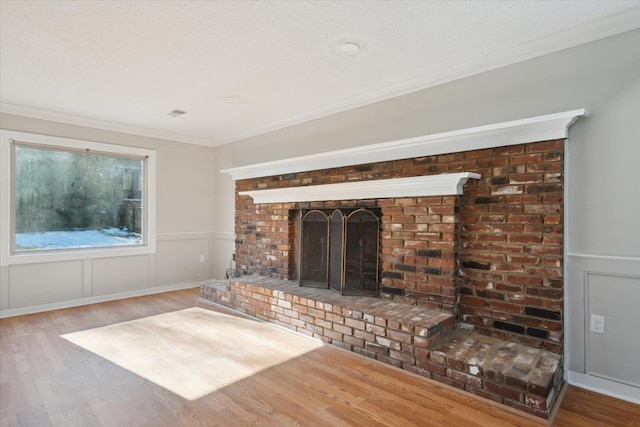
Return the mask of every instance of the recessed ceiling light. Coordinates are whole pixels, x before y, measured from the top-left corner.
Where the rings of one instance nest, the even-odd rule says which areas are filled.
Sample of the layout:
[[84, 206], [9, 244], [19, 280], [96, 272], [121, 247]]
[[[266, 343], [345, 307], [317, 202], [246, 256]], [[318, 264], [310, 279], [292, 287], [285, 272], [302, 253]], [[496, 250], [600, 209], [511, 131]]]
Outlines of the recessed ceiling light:
[[175, 118], [185, 114], [187, 112], [180, 110], [176, 109], [168, 113], [169, 116], [173, 118]]
[[356, 55], [360, 53], [361, 49], [360, 45], [356, 42], [352, 41], [347, 41], [338, 45], [337, 48], [338, 52], [344, 55]]
[[334, 55], [345, 57], [357, 57], [363, 55], [368, 49], [367, 43], [360, 39], [349, 37], [343, 37], [334, 39], [325, 44], [325, 52]]
[[226, 96], [221, 98], [224, 103], [233, 105], [242, 104], [248, 102], [245, 98], [238, 96]]

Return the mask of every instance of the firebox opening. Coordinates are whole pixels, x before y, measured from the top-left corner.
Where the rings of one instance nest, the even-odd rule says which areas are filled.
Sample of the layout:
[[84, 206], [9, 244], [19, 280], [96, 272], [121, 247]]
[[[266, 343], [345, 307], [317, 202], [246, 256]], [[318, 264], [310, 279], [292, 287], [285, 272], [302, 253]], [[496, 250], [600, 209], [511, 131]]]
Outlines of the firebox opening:
[[345, 295], [378, 295], [380, 222], [381, 210], [376, 208], [328, 209], [299, 210], [298, 274], [300, 286], [324, 288], [328, 288]]

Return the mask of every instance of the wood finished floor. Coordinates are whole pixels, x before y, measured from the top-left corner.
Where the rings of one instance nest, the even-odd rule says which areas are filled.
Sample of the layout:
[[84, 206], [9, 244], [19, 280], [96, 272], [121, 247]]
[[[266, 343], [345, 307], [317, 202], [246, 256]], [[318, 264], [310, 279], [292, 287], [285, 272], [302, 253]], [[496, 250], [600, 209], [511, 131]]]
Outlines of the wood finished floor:
[[[391, 367], [332, 347], [326, 346], [256, 374], [194, 401], [184, 399], [122, 368], [63, 339], [60, 335], [196, 306], [224, 312], [228, 311], [199, 301], [197, 289], [178, 291], [0, 320], [0, 426], [225, 426], [248, 425], [283, 426], [297, 425], [310, 426], [538, 426], [546, 424]], [[640, 406], [569, 386], [555, 421], [554, 426], [640, 426]]]

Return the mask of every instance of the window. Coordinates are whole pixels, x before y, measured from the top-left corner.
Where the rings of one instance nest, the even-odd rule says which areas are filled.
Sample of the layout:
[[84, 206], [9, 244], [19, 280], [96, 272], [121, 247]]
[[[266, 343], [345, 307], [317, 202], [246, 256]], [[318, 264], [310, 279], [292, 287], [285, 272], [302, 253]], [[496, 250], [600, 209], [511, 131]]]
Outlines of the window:
[[[2, 145], [8, 142], [8, 149], [3, 147], [4, 164], [9, 166], [9, 201], [1, 200], [9, 205], [8, 224], [3, 215], [3, 234], [8, 227], [10, 239], [2, 245], [10, 256], [100, 250], [147, 249], [154, 248], [153, 179], [155, 174], [149, 172], [155, 167], [155, 152], [151, 150], [3, 131]], [[8, 186], [3, 182], [3, 195]], [[3, 181], [7, 174], [3, 169]]]

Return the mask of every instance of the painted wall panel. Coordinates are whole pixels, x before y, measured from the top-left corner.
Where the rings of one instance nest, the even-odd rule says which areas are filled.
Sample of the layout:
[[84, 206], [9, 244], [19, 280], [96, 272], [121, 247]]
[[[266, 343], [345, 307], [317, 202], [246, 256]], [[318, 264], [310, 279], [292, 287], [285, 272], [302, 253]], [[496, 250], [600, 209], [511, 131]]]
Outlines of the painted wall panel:
[[635, 77], [627, 76], [627, 85], [613, 88], [600, 103], [593, 103], [587, 106], [591, 115], [571, 128], [568, 149], [567, 174], [566, 178], [569, 183], [568, 203], [569, 225], [569, 247], [571, 252], [615, 256], [640, 256], [640, 222], [637, 217], [640, 210], [640, 193], [637, 187], [637, 163], [640, 158], [640, 122], [637, 118], [640, 110], [640, 58], [632, 71]]
[[235, 268], [235, 261], [232, 260], [232, 254], [235, 249], [235, 234], [232, 232], [214, 232], [213, 244], [215, 248], [215, 252], [220, 256], [216, 256], [213, 261], [213, 271], [212, 278], [219, 279], [224, 279], [227, 270], [231, 267]]
[[8, 310], [8, 296], [9, 270], [8, 266], [0, 266], [0, 310]]
[[[209, 245], [207, 239], [195, 239], [193, 240], [170, 240], [158, 242], [156, 258], [157, 286], [180, 283], [190, 282], [207, 279], [209, 276]], [[201, 257], [205, 258], [201, 261]]]
[[102, 295], [135, 290], [149, 287], [149, 256], [134, 256], [129, 257], [95, 259], [92, 264], [93, 278], [92, 295]]
[[75, 299], [82, 297], [82, 260], [52, 263], [28, 264], [9, 266], [8, 291], [8, 308], [18, 308], [38, 304], [42, 304]]
[[640, 276], [623, 276], [615, 274], [587, 273], [586, 278], [588, 294], [587, 311], [587, 323], [590, 315], [597, 315], [604, 316], [605, 322], [604, 334], [592, 333], [587, 327], [587, 356], [586, 361], [587, 373], [593, 375], [635, 386], [640, 388], [640, 370], [637, 356], [640, 352]]
[[[640, 403], [640, 388], [637, 380], [640, 372], [636, 366], [640, 351], [640, 318], [640, 257], [613, 257], [579, 254], [569, 254], [567, 258], [568, 276], [567, 284], [566, 315], [567, 319], [566, 356], [569, 376], [576, 385]], [[605, 335], [598, 335], [590, 332], [589, 318], [591, 313], [605, 316]]]
[[568, 369], [585, 374], [585, 321], [586, 317], [585, 279], [585, 272], [582, 260], [569, 257], [567, 261], [567, 275], [565, 283], [566, 290], [565, 295], [565, 352], [567, 365]]

